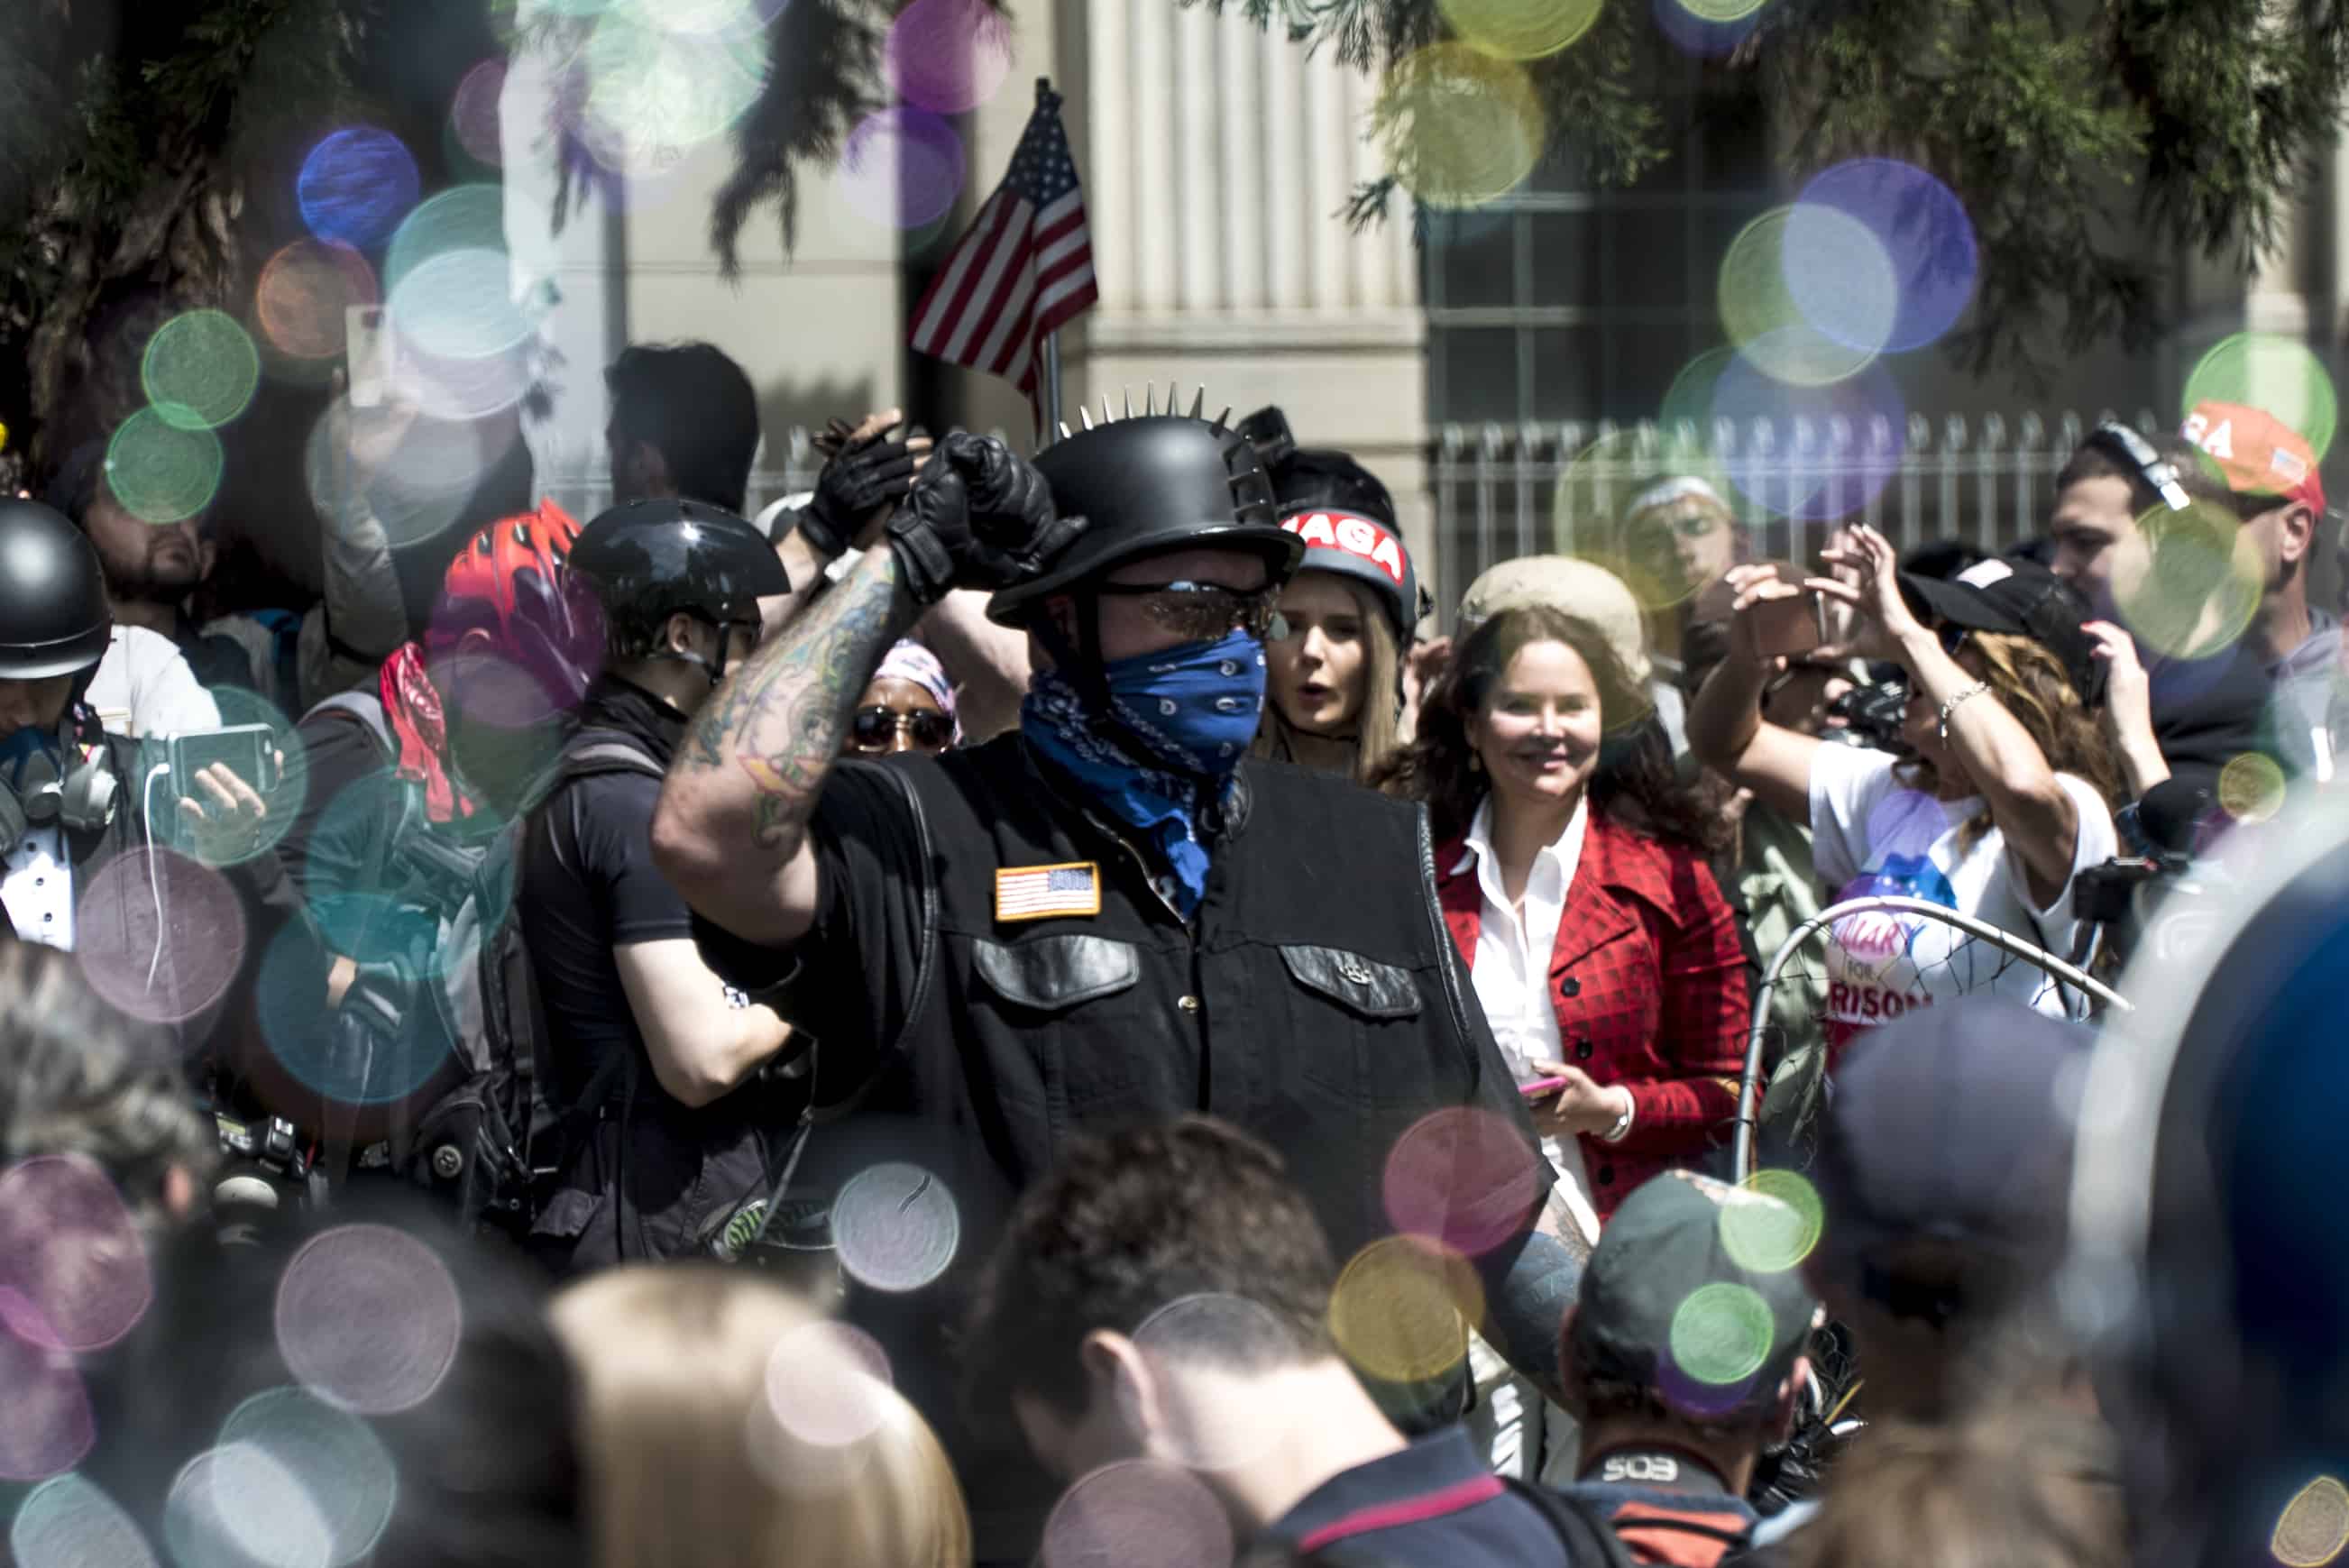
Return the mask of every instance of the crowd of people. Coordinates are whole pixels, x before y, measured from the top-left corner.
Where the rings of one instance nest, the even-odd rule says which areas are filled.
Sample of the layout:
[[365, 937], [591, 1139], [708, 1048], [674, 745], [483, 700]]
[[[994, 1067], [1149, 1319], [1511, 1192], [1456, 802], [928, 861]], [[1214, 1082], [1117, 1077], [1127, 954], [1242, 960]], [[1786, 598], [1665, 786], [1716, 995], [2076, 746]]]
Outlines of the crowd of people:
[[[2174, 438], [2100, 426], [2062, 470], [2046, 535], [1995, 556], [1843, 526], [1816, 562], [1770, 561], [1702, 473], [1658, 473], [1588, 555], [1503, 562], [1439, 615], [1385, 486], [1345, 452], [1300, 446], [1281, 415], [1129, 414], [1018, 455], [1001, 438], [924, 432], [894, 408], [830, 427], [814, 490], [746, 517], [759, 427], [749, 379], [712, 346], [633, 347], [610, 369], [612, 508], [583, 523], [549, 500], [465, 531], [425, 616], [404, 611], [391, 540], [362, 505], [327, 520], [323, 601], [298, 613], [194, 614], [217, 552], [209, 520], [141, 521], [85, 445], [0, 524], [0, 1502], [17, 1563], [742, 1564], [2111, 1564], [2147, 1553], [2133, 1483], [2174, 1484], [2108, 1418], [2095, 1314], [2063, 1291], [2089, 1062], [2167, 890], [2263, 841], [2245, 769], [2314, 799], [2334, 774], [2340, 625], [2308, 588], [2327, 527], [2313, 452], [2258, 409], [2201, 406]], [[2169, 592], [2167, 512], [2222, 516], [2262, 576], [2233, 624]], [[399, 419], [341, 408], [327, 435], [361, 475], [401, 462]], [[2295, 1552], [2329, 1525], [2247, 1482], [2208, 1512], [2221, 1545], [2285, 1504]]]

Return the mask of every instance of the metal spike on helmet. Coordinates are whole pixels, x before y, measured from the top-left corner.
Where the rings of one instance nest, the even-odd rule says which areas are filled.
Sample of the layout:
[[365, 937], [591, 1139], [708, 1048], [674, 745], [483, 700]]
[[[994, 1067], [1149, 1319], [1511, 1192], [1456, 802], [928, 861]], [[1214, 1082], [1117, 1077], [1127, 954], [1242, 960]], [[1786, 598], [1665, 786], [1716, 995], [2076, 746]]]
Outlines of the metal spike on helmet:
[[1197, 390], [1187, 416], [1190, 419], [1196, 420], [1202, 419], [1206, 392], [1205, 384], [1201, 384]]
[[1115, 422], [1117, 417], [1112, 407], [1108, 395], [1104, 391], [1102, 413], [1102, 419], [1104, 424]]
[[1129, 419], [1135, 417], [1135, 412], [1132, 401], [1130, 386], [1123, 387], [1123, 417]]
[[1157, 413], [1154, 387], [1145, 382], [1145, 396], [1144, 413], [1145, 417], [1155, 417]]
[[1072, 433], [1066, 420], [1062, 420], [1058, 423], [1059, 438], [1065, 440], [1071, 438]]
[[1226, 428], [1226, 423], [1232, 411], [1230, 407], [1226, 406], [1217, 417], [1214, 422], [1213, 428], [1219, 434], [1225, 431]]
[[[1082, 428], [1089, 431], [1096, 428], [1094, 420], [1088, 407], [1080, 402], [1078, 409]], [[1063, 423], [1063, 429], [1067, 428]]]

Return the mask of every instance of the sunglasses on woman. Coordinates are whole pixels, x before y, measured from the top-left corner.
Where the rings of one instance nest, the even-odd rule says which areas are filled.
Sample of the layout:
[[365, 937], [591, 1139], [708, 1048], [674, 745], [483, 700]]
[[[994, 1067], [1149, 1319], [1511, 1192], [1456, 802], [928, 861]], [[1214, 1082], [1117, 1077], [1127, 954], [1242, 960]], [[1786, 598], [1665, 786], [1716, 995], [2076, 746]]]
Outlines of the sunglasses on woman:
[[850, 734], [851, 745], [859, 751], [885, 752], [892, 748], [899, 734], [909, 735], [915, 748], [929, 752], [944, 751], [950, 744], [953, 737], [953, 721], [943, 713], [926, 709], [903, 713], [882, 705], [859, 708], [853, 717]]
[[1135, 600], [1152, 623], [1190, 642], [1214, 642], [1237, 630], [1259, 640], [1278, 640], [1287, 634], [1287, 621], [1278, 609], [1278, 588], [1272, 586], [1252, 591], [1236, 590], [1221, 584], [1179, 580], [1152, 584], [1100, 583], [1092, 590], [1103, 596]]

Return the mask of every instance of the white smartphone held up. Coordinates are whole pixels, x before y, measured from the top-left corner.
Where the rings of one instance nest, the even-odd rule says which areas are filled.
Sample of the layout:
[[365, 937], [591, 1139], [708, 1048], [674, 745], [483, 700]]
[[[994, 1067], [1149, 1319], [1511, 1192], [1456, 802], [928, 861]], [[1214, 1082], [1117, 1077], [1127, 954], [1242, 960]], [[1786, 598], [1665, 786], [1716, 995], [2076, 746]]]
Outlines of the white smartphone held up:
[[355, 408], [375, 408], [384, 404], [393, 372], [394, 338], [387, 324], [385, 308], [378, 304], [346, 306], [347, 354], [349, 401]]

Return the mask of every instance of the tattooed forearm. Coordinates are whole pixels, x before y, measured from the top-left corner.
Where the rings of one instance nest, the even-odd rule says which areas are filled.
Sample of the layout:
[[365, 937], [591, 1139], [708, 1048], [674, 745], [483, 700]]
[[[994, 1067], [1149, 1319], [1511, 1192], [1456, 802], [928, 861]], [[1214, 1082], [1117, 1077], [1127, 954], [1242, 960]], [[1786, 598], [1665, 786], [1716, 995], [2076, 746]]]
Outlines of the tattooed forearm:
[[758, 651], [722, 684], [703, 707], [672, 769], [672, 781], [705, 793], [706, 813], [725, 825], [740, 823], [761, 848], [789, 857], [797, 851], [858, 699], [886, 649], [912, 623], [917, 612], [900, 584], [894, 555], [876, 550], [838, 585]]

